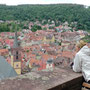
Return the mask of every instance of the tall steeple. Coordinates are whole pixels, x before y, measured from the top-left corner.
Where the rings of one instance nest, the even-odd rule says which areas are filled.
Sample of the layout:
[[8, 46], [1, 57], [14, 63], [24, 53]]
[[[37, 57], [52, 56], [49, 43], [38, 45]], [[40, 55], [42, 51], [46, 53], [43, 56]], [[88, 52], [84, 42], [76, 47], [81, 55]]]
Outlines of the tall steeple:
[[17, 37], [17, 31], [15, 31], [15, 35], [14, 40], [13, 48], [18, 48], [19, 47]]
[[12, 48], [11, 49], [12, 56], [11, 57], [11, 64], [12, 66], [15, 70], [17, 74], [21, 74], [21, 49], [18, 44], [17, 36], [17, 32], [16, 30], [14, 40], [14, 44]]

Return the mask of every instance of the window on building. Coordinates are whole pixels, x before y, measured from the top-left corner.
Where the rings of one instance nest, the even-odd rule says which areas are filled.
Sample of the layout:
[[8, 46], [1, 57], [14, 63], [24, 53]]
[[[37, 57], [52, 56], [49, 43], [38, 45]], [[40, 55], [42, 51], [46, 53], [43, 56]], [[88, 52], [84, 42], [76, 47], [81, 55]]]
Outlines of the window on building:
[[18, 51], [16, 51], [16, 59], [18, 59]]
[[16, 56], [16, 59], [18, 59], [18, 56]]

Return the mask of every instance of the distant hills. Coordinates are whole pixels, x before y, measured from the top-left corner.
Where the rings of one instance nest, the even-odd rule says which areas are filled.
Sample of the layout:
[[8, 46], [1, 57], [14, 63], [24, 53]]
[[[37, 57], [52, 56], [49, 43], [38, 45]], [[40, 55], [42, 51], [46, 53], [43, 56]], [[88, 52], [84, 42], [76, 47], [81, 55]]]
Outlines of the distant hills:
[[68, 21], [69, 23], [74, 22], [78, 22], [77, 25], [78, 29], [90, 30], [90, 7], [86, 8], [84, 5], [70, 4], [55, 4], [51, 5], [24, 5], [12, 6], [0, 5], [0, 20], [13, 20], [28, 21], [26, 20], [31, 21], [35, 21], [37, 19], [40, 21], [45, 20], [49, 20], [47, 19], [54, 20], [55, 22], [59, 21], [63, 22]]

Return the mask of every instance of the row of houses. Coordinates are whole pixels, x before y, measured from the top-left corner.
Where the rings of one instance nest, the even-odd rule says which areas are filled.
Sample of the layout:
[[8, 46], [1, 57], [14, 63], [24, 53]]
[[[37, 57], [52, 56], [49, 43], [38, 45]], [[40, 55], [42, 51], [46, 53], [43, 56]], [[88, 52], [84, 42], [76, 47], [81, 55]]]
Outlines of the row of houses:
[[[83, 34], [75, 31], [73, 32], [69, 31], [65, 32], [57, 32], [54, 30], [48, 30], [44, 31], [42, 30], [38, 30], [35, 32], [24, 30], [22, 32], [18, 32], [17, 35], [17, 42], [19, 46], [20, 44], [21, 49], [18, 48], [17, 51], [14, 51], [18, 54], [15, 54], [17, 59], [19, 59], [20, 56], [20, 60], [18, 60], [22, 63], [16, 63], [14, 68], [20, 66], [21, 70], [23, 70], [28, 66], [30, 70], [40, 70], [47, 69], [55, 67], [56, 64], [60, 65], [62, 64], [62, 66], [69, 65], [69, 63], [73, 60], [75, 53], [75, 45], [76, 41], [80, 39], [81, 38], [80, 35], [81, 35], [85, 36]], [[0, 51], [0, 55], [4, 56], [9, 64], [12, 64], [12, 53], [11, 51], [13, 47], [15, 40], [15, 33], [7, 32], [2, 32], [4, 33], [0, 33], [0, 44], [1, 48]], [[21, 73], [20, 69], [19, 69], [15, 71], [19, 73], [20, 75]], [[20, 51], [20, 55], [18, 56], [19, 53], [17, 52], [18, 50], [19, 49]], [[58, 60], [61, 58], [62, 60]], [[9, 37], [11, 36], [12, 38]], [[62, 63], [60, 62], [62, 61]], [[62, 44], [59, 44], [60, 43]], [[19, 64], [21, 65], [18, 65]]]

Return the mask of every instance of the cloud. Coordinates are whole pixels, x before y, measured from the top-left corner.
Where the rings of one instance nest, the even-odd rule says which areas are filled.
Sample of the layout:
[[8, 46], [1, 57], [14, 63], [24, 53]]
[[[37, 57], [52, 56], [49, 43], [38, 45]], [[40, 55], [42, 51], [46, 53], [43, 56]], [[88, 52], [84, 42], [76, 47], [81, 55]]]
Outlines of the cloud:
[[[45, 0], [0, 0], [0, 3], [3, 4], [11, 5], [24, 4], [44, 4], [45, 2]], [[46, 1], [47, 1], [48, 0], [46, 0]]]
[[90, 6], [90, 0], [0, 0], [0, 4], [14, 5], [21, 4], [48, 4], [61, 3], [73, 3], [86, 5]]
[[90, 6], [90, 0], [74, 0], [73, 2], [78, 4], [82, 4]]

